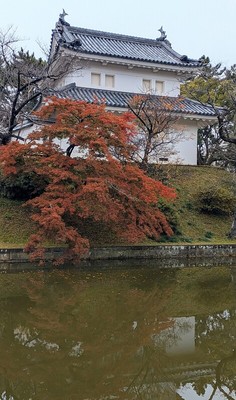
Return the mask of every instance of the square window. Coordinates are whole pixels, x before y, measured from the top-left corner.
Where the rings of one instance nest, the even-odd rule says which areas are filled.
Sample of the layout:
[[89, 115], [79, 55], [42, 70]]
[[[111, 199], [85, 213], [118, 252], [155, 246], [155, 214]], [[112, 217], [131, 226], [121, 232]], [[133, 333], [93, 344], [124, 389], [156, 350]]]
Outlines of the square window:
[[110, 88], [114, 88], [115, 86], [115, 79], [114, 75], [105, 75], [105, 87]]
[[164, 82], [162, 81], [156, 81], [155, 84], [155, 90], [156, 94], [161, 95], [163, 94], [164, 90]]
[[97, 73], [91, 73], [91, 84], [94, 86], [101, 86], [101, 74]]
[[143, 79], [143, 90], [146, 94], [147, 93], [151, 91], [151, 80]]

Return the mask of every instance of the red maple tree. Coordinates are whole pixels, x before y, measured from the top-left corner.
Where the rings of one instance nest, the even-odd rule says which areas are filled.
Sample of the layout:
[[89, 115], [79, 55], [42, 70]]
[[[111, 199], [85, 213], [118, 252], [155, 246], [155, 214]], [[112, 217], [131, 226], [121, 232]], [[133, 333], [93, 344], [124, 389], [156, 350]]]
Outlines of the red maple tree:
[[135, 127], [133, 123], [133, 116], [129, 113], [124, 113], [119, 115], [105, 111], [105, 104], [89, 104], [83, 101], [64, 100], [52, 98], [35, 114], [42, 123], [36, 132], [31, 133], [25, 143], [13, 142], [1, 149], [0, 160], [0, 165], [5, 176], [18, 176], [23, 173], [33, 173], [46, 182], [43, 193], [25, 203], [32, 209], [32, 218], [38, 227], [37, 234], [32, 235], [26, 249], [36, 257], [43, 257], [43, 242], [48, 239], [56, 243], [65, 245], [66, 250], [64, 259], [70, 257], [74, 259], [82, 256], [88, 252], [89, 246], [89, 238], [84, 237], [78, 229], [79, 223], [89, 220], [106, 224], [117, 237], [122, 238], [130, 242], [140, 241], [147, 237], [157, 239], [162, 232], [171, 236], [172, 232], [163, 213], [159, 210], [157, 205], [158, 199], [163, 198], [171, 200], [175, 197], [174, 191], [161, 183], [147, 176], [136, 164], [131, 162], [130, 156], [131, 152], [130, 139], [135, 133]]

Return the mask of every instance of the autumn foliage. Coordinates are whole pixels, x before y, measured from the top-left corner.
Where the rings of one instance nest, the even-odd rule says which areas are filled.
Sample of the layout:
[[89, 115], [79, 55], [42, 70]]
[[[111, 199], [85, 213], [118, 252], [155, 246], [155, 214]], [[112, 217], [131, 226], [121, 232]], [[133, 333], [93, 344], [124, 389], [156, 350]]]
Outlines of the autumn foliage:
[[131, 162], [130, 155], [132, 151], [130, 140], [135, 133], [133, 118], [130, 113], [118, 115], [106, 111], [104, 105], [99, 104], [89, 104], [83, 101], [64, 100], [53, 98], [35, 115], [40, 120], [50, 122], [39, 125], [38, 130], [30, 134], [27, 141], [23, 144], [15, 141], [1, 148], [0, 157], [0, 166], [5, 176], [12, 177], [25, 173], [35, 174], [45, 182], [45, 189], [42, 194], [26, 202], [32, 212], [32, 218], [38, 227], [37, 234], [32, 235], [26, 249], [32, 252], [35, 257], [41, 257], [43, 253], [43, 244], [47, 239], [52, 240], [57, 244], [65, 245], [66, 250], [65, 257], [77, 258], [82, 256], [89, 250], [89, 238], [83, 236], [77, 227], [84, 221], [93, 221], [106, 224], [116, 236], [130, 242], [140, 241], [147, 237], [158, 239], [161, 233], [171, 235], [171, 230], [164, 215], [160, 211], [157, 206], [158, 199], [163, 198], [171, 200], [176, 196], [171, 189], [145, 175], [143, 171], [135, 164]]

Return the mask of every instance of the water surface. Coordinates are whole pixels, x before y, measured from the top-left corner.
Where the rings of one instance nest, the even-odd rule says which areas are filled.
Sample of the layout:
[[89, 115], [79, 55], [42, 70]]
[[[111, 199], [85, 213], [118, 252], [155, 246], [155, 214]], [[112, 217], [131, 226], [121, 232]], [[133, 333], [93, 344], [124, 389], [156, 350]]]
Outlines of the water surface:
[[131, 268], [117, 267], [115, 261], [111, 268], [101, 268], [24, 272], [0, 275], [0, 400], [95, 400], [122, 399], [161, 400], [184, 399], [188, 400], [203, 399], [236, 399], [236, 300], [236, 266], [226, 266], [179, 268], [146, 267], [138, 263]]

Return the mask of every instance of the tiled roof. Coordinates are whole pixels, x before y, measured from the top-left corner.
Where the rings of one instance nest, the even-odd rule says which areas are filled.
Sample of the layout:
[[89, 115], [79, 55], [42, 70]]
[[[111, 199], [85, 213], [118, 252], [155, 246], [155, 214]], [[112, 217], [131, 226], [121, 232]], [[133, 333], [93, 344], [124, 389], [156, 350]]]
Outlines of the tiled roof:
[[[103, 102], [109, 107], [126, 108], [128, 104], [137, 93], [122, 92], [98, 89], [78, 87], [74, 84], [70, 84], [64, 88], [50, 92], [51, 95], [55, 95], [60, 98], [67, 98], [75, 100], [84, 100], [91, 103], [97, 100], [98, 101]], [[203, 104], [194, 100], [188, 99], [189, 98], [162, 96], [154, 96], [157, 106], [159, 105], [162, 108], [170, 109], [176, 113], [193, 115], [208, 116], [214, 117], [216, 114], [214, 109], [211, 105]]]
[[73, 27], [66, 23], [59, 25], [60, 29], [54, 31], [61, 46], [67, 47], [79, 53], [96, 55], [140, 61], [151, 62], [170, 65], [188, 67], [197, 67], [200, 65], [199, 61], [190, 59], [186, 56], [182, 56], [173, 50], [169, 42], [165, 39], [161, 38], [153, 39], [149, 39], [125, 35], [111, 33], [88, 29]]

